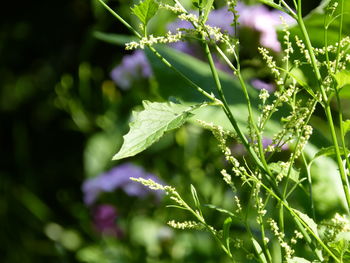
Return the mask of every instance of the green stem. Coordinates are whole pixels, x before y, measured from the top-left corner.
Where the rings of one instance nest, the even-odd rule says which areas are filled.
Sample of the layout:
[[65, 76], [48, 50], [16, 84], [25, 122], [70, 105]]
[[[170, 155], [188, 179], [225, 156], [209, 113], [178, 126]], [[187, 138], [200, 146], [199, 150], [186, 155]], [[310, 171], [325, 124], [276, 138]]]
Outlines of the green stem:
[[[345, 135], [343, 125], [343, 112], [338, 90], [335, 90], [338, 107], [338, 114], [340, 126], [340, 135], [342, 146], [345, 152], [345, 158], [347, 166], [350, 170], [350, 163], [349, 159], [348, 154], [346, 151]], [[343, 31], [344, 11], [344, 0], [340, 0], [341, 4], [340, 17], [340, 23], [338, 37], [338, 45], [336, 59], [335, 73], [337, 73], [337, 71], [340, 59], [340, 54], [341, 46], [340, 44], [342, 36]]]
[[204, 225], [207, 230], [211, 233], [221, 248], [229, 257], [232, 261], [233, 262], [235, 262], [233, 258], [233, 256], [230, 250], [229, 251], [223, 243], [222, 240], [218, 237], [216, 232], [212, 227], [207, 224], [204, 218], [201, 214], [202, 213], [198, 213], [194, 210], [182, 199], [180, 195], [177, 194], [176, 197], [177, 198], [182, 201], [183, 207], [191, 213], [200, 223]]
[[[148, 45], [149, 49], [167, 66], [170, 68], [188, 83], [191, 87], [195, 89], [200, 93], [212, 101], [219, 105], [222, 105], [222, 102], [204, 90], [199, 86], [196, 84], [185, 75], [177, 69], [167, 60], [154, 48], [152, 46]], [[122, 23], [132, 32], [140, 39], [142, 38], [141, 34], [138, 33], [133, 27], [114, 11], [105, 3], [104, 4], [103, 0], [98, 0], [108, 11]], [[145, 31], [144, 32], [146, 33], [146, 29], [144, 29]]]
[[335, 129], [334, 123], [331, 110], [325, 90], [322, 85], [322, 79], [317, 62], [313, 49], [308, 33], [303, 20], [301, 9], [301, 0], [298, 0], [298, 18], [297, 20], [305, 41], [306, 47], [309, 52], [311, 60], [311, 64], [317, 80], [317, 84], [322, 96], [323, 104], [326, 116], [330, 129], [333, 144], [335, 148], [336, 155], [336, 159], [338, 166], [342, 183], [343, 190], [346, 198], [347, 204], [347, 210], [350, 214], [350, 195], [348, 179], [345, 172], [342, 162], [341, 155], [336, 134]]
[[[259, 130], [254, 121], [253, 113], [250, 99], [246, 85], [240, 71], [240, 66], [239, 62], [238, 55], [235, 55], [238, 64], [237, 69], [231, 62], [220, 48], [216, 45], [215, 44], [215, 48], [227, 63], [230, 68], [236, 76], [237, 76], [243, 91], [247, 104], [249, 119], [249, 123], [252, 125], [257, 137], [258, 137], [258, 146], [260, 157], [261, 163], [264, 167], [264, 171], [272, 178], [272, 174], [270, 170], [266, 161], [266, 160], [263, 147], [261, 134]], [[251, 147], [250, 144], [249, 147]], [[215, 66], [214, 69], [215, 71]]]
[[341, 7], [340, 14], [340, 22], [338, 36], [338, 45], [337, 49], [336, 60], [335, 71], [337, 71], [340, 59], [340, 53], [341, 47], [340, 43], [342, 38], [343, 29], [344, 13], [344, 0], [340, 0], [340, 9]]
[[348, 155], [347, 148], [345, 141], [345, 133], [343, 125], [343, 116], [342, 112], [343, 112], [341, 100], [340, 99], [338, 90], [335, 91], [338, 107], [338, 116], [340, 125], [340, 137], [342, 146], [344, 151], [346, 164], [349, 169], [350, 167], [350, 163]]
[[127, 28], [134, 34], [139, 38], [141, 39], [142, 37], [135, 29], [120, 16], [114, 11], [102, 0], [98, 0], [111, 14], [115, 17]]
[[313, 231], [297, 214], [288, 204], [286, 201], [284, 201], [275, 194], [271, 189], [256, 178], [252, 177], [255, 180], [260, 183], [261, 186], [272, 196], [277, 199], [279, 203], [285, 207], [290, 214], [291, 215], [301, 231], [302, 231], [305, 239], [310, 246], [312, 246], [312, 242], [310, 238], [306, 232], [305, 233], [305, 228], [315, 239], [323, 248], [335, 261], [336, 262], [340, 262], [339, 260], [333, 253], [320, 238], [317, 234], [313, 232]]
[[315, 210], [313, 198], [312, 181], [311, 172], [311, 168], [309, 164], [308, 164], [304, 153], [302, 151], [302, 159], [305, 166], [306, 171], [307, 175], [307, 179], [309, 187], [310, 207], [311, 206], [313, 220], [316, 221]]

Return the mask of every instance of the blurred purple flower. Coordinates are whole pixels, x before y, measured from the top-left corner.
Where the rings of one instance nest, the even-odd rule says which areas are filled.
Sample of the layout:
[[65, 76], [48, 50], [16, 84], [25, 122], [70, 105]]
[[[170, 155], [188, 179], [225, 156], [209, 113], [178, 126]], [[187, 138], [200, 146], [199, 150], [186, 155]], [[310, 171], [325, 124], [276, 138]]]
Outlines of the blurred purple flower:
[[[243, 3], [239, 2], [236, 8], [239, 15], [238, 21], [241, 27], [248, 27], [259, 32], [260, 34], [260, 44], [277, 52], [281, 51], [281, 45], [278, 40], [276, 31], [276, 27], [282, 23], [280, 17], [284, 18], [288, 25], [295, 23], [291, 17], [278, 10], [274, 10], [270, 11], [266, 6], [260, 5], [252, 5], [248, 6]], [[225, 7], [211, 11], [208, 17], [207, 24], [216, 27], [218, 27], [232, 35], [234, 32], [234, 28], [232, 25], [234, 17], [232, 13]], [[191, 29], [193, 27], [190, 22], [177, 19], [168, 25], [168, 30], [174, 33], [179, 28]], [[173, 44], [173, 47], [190, 55], [194, 51], [184, 44], [178, 45]]]
[[251, 82], [250, 82], [253, 87], [259, 90], [265, 89], [266, 90], [270, 92], [273, 92], [275, 90], [275, 86], [271, 83], [268, 83], [263, 81], [259, 79], [252, 79]]
[[95, 202], [98, 197], [100, 193], [107, 192], [112, 192], [117, 189], [121, 189], [127, 194], [131, 196], [137, 196], [143, 198], [152, 192], [156, 193], [158, 198], [160, 198], [162, 193], [149, 190], [148, 188], [137, 182], [130, 180], [130, 177], [150, 179], [160, 183], [159, 178], [152, 174], [145, 172], [142, 168], [129, 163], [127, 163], [116, 167], [107, 172], [103, 173], [97, 177], [86, 179], [82, 186], [82, 190], [84, 195], [84, 201], [87, 205], [91, 205]]
[[[272, 139], [268, 138], [269, 137], [264, 137], [262, 140], [262, 144], [264, 149], [265, 149], [270, 145], [272, 144]], [[288, 150], [289, 148], [290, 147], [286, 144], [283, 144], [280, 149], [283, 150]], [[276, 146], [276, 144], [273, 144], [273, 146]]]
[[111, 71], [111, 78], [121, 89], [126, 90], [130, 88], [135, 80], [150, 77], [152, 73], [151, 67], [143, 51], [139, 50], [135, 50], [131, 55], [124, 56], [121, 63]]
[[[241, 144], [237, 143], [236, 143], [231, 146], [231, 151], [234, 155], [239, 156], [243, 156], [247, 154], [246, 148]], [[272, 139], [271, 139], [267, 137], [263, 137], [262, 140], [262, 144], [264, 149], [265, 149], [270, 145], [272, 144]], [[289, 149], [289, 146], [286, 144], [285, 144], [281, 146], [281, 150], [284, 151]], [[250, 140], [249, 140], [250, 142], [252, 141]], [[276, 146], [275, 143], [274, 146]]]
[[294, 21], [291, 17], [280, 11], [276, 10], [271, 11], [266, 7], [262, 5], [254, 5], [248, 6], [240, 2], [237, 5], [237, 9], [239, 16], [238, 20], [241, 26], [248, 27], [260, 32], [260, 44], [277, 52], [281, 51], [281, 45], [278, 40], [276, 31], [275, 27], [281, 24], [280, 16], [282, 16], [288, 24], [292, 24]]
[[226, 31], [231, 35], [235, 34], [234, 33], [234, 27], [231, 25], [233, 22], [234, 17], [232, 13], [225, 7], [223, 8], [217, 9], [210, 12], [208, 17], [207, 24], [213, 27], [217, 27], [223, 29], [221, 30]]
[[116, 221], [118, 217], [118, 215], [116, 210], [113, 205], [104, 204], [103, 205], [99, 205], [93, 208], [92, 212], [93, 222], [94, 229], [98, 232], [105, 235], [117, 237], [122, 237], [123, 233], [121, 229], [118, 226]]

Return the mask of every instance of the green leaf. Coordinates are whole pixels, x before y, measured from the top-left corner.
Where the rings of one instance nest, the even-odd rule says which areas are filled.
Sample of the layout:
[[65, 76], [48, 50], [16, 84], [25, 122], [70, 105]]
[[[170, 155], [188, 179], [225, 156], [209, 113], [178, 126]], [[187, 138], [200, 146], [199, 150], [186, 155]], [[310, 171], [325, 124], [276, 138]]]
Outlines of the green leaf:
[[134, 121], [130, 123], [130, 130], [124, 137], [124, 142], [120, 150], [113, 158], [113, 160], [117, 160], [135, 155], [150, 147], [155, 142], [159, 140], [164, 134], [164, 133], [177, 128], [184, 124], [192, 115], [191, 111], [197, 107], [187, 107], [183, 105], [171, 103], [164, 103], [143, 101], [144, 110], [140, 112], [134, 112], [133, 117]]
[[309, 261], [303, 258], [298, 257], [295, 257], [291, 258], [287, 258], [287, 263], [311, 263], [311, 261]]
[[344, 71], [338, 71], [340, 72], [336, 73], [334, 77], [338, 85], [337, 84], [337, 89], [340, 89], [347, 85], [350, 85], [350, 71], [346, 70], [342, 70]]
[[[207, 98], [189, 86], [189, 84], [181, 78], [161, 61], [151, 51], [146, 51], [147, 56], [152, 67], [152, 69], [159, 85], [159, 93], [165, 99], [172, 97], [177, 98], [181, 103], [191, 105], [205, 101]], [[171, 63], [175, 67], [195, 83], [209, 93], [214, 93], [218, 98], [219, 96], [215, 88], [215, 83], [208, 63], [199, 60], [194, 57], [164, 46], [157, 46], [157, 51]], [[244, 94], [238, 80], [231, 75], [224, 72], [219, 71], [219, 75], [226, 98], [231, 110], [237, 121], [244, 131], [246, 131], [248, 114], [246, 102]], [[208, 122], [212, 122], [216, 125], [219, 125], [226, 129], [232, 130], [232, 126], [221, 108], [216, 106], [210, 106], [196, 110], [196, 119], [202, 120]], [[248, 85], [248, 90], [253, 107], [253, 113], [255, 117], [260, 114], [257, 106], [260, 102], [258, 98], [258, 91], [252, 87]], [[274, 120], [271, 120], [267, 126], [266, 136], [272, 135], [280, 130], [278, 113], [282, 115], [282, 110], [275, 114], [277, 114]]]
[[144, 25], [147, 25], [150, 19], [155, 15], [159, 8], [159, 4], [154, 0], [145, 0], [136, 5], [132, 8], [131, 9], [133, 13], [137, 16]]
[[293, 209], [293, 210], [303, 221], [310, 229], [314, 234], [315, 236], [319, 236], [317, 228], [317, 224], [315, 223], [313, 219], [311, 219], [308, 215], [303, 213], [296, 209]]
[[[288, 168], [282, 168], [281, 163], [282, 162], [278, 162], [276, 163], [270, 163], [269, 166], [270, 170], [277, 176], [277, 175], [282, 174], [284, 179], [285, 177], [286, 179], [288, 172]], [[290, 173], [289, 178], [290, 179], [297, 183], [299, 183], [299, 176], [300, 172], [294, 168], [292, 168]]]
[[232, 217], [236, 217], [234, 216], [236, 215], [231, 212], [223, 208], [210, 204], [205, 204], [204, 206], [215, 210], [224, 214], [226, 214]]
[[[334, 146], [329, 146], [331, 147], [323, 148], [316, 153], [312, 160], [312, 161], [317, 158], [323, 156], [333, 157], [336, 156], [336, 151]], [[344, 147], [339, 147], [339, 148], [341, 155], [345, 155], [349, 153], [349, 150], [347, 149], [342, 148]], [[350, 123], [349, 124], [350, 126]]]
[[95, 31], [93, 34], [94, 37], [100, 40], [108, 43], [113, 44], [124, 46], [126, 43], [137, 40], [137, 38], [129, 35], [114, 34], [101, 32], [99, 31]]
[[230, 232], [230, 227], [232, 223], [232, 219], [231, 217], [227, 217], [225, 221], [224, 220], [223, 229], [223, 239], [226, 245], [227, 250], [230, 250], [230, 236], [229, 238]]
[[[339, 174], [338, 167], [335, 161], [331, 158], [327, 156], [322, 156], [315, 159], [311, 168], [312, 184], [313, 194], [313, 198], [315, 205], [316, 210], [322, 214], [326, 214], [338, 209], [340, 206], [343, 210], [347, 208], [346, 200], [341, 181]], [[307, 158], [311, 160], [320, 149], [310, 143], [306, 145], [304, 150]]]
[[343, 121], [342, 124], [344, 132], [344, 135], [346, 135], [346, 133], [350, 131], [350, 120], [345, 120], [347, 121]]
[[267, 260], [259, 243], [252, 237], [251, 236], [251, 240], [253, 244], [255, 250], [260, 259], [260, 262], [265, 263], [267, 263]]
[[198, 9], [202, 9], [203, 8], [203, 4], [202, 0], [192, 0], [192, 3], [194, 7]]
[[195, 205], [195, 206], [199, 211], [200, 209], [200, 202], [195, 188], [191, 183], [191, 191], [192, 195]]
[[204, 8], [203, 22], [205, 23], [207, 21], [208, 17], [209, 14], [213, 5], [214, 0], [207, 0], [206, 4]]

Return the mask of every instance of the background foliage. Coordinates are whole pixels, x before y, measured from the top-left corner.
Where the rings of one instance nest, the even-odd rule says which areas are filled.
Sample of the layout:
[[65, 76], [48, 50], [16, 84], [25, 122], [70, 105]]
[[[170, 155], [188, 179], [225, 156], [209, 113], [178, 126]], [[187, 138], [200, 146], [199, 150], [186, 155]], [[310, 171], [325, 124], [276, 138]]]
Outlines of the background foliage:
[[[176, 235], [163, 225], [169, 218], [169, 210], [157, 209], [163, 205], [150, 198], [144, 201], [128, 196], [122, 190], [102, 197], [104, 202], [116, 204], [120, 216], [118, 223], [126, 234], [123, 238], [101, 236], [92, 226], [92, 211], [83, 202], [82, 183], [86, 178], [95, 176], [118, 164], [110, 160], [120, 145], [122, 136], [128, 129], [126, 125], [130, 110], [144, 99], [158, 99], [162, 92], [154, 79], [147, 81], [141, 80], [137, 87], [130, 90], [121, 90], [111, 81], [110, 72], [121, 60], [125, 52], [122, 46], [108, 44], [94, 37], [96, 31], [129, 34], [96, 1], [76, 0], [64, 1], [9, 1], [0, 8], [0, 142], [1, 148], [0, 171], [0, 262], [211, 262], [219, 262], [221, 255], [205, 233], [181, 233]], [[225, 207], [230, 198], [217, 178], [206, 175], [217, 174], [223, 163], [219, 151], [206, 132], [193, 125], [187, 125], [172, 135], [168, 135], [143, 155], [130, 160], [162, 178], [165, 182], [182, 186], [177, 189], [183, 192], [188, 191], [189, 182], [195, 184], [205, 201]], [[108, 1], [128, 18], [129, 1]], [[305, 13], [319, 3], [315, 1], [305, 1]], [[330, 213], [331, 204], [324, 203], [324, 213]], [[217, 219], [218, 213], [210, 212], [211, 220]], [[163, 230], [163, 236], [155, 236], [159, 229]], [[153, 23], [154, 31], [163, 30]], [[178, 218], [185, 217], [179, 212]], [[200, 81], [204, 76], [198, 75]]]

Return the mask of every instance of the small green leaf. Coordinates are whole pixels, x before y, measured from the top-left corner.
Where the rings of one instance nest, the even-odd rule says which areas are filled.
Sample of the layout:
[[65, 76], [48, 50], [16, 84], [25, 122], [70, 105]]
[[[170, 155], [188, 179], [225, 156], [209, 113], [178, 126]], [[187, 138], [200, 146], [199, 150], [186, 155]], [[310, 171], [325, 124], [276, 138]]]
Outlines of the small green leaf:
[[192, 3], [194, 7], [198, 9], [202, 9], [203, 8], [203, 4], [202, 0], [192, 0]]
[[179, 104], [169, 103], [163, 103], [143, 101], [144, 111], [133, 113], [134, 117], [134, 121], [130, 123], [130, 130], [124, 137], [124, 142], [120, 150], [113, 158], [113, 160], [117, 160], [136, 155], [149, 147], [163, 136], [167, 132], [177, 128], [184, 124], [188, 118], [194, 115], [190, 112], [197, 107], [187, 107]]
[[350, 120], [345, 120], [347, 121], [343, 121], [342, 124], [344, 132], [344, 135], [348, 134], [346, 133], [350, 131]]
[[200, 204], [199, 199], [195, 188], [191, 183], [191, 191], [192, 195], [195, 205], [198, 210], [200, 209]]
[[301, 212], [299, 210], [293, 209], [293, 210], [304, 222], [310, 229], [313, 233], [315, 236], [319, 236], [318, 234], [317, 225], [314, 221], [314, 220], [309, 217], [308, 215]]
[[259, 243], [252, 237], [251, 236], [251, 240], [253, 244], [255, 250], [260, 259], [260, 262], [265, 263], [267, 263], [267, 260]]
[[232, 219], [231, 217], [227, 217], [225, 221], [224, 220], [223, 229], [223, 239], [226, 245], [227, 250], [230, 250], [230, 236], [229, 238], [230, 232], [230, 227], [232, 223]]
[[155, 15], [159, 8], [159, 4], [154, 0], [143, 0], [145, 1], [141, 1], [138, 5], [134, 5], [133, 9], [132, 7], [131, 9], [133, 13], [137, 16], [144, 25], [147, 25], [150, 19]]
[[208, 16], [210, 12], [213, 5], [214, 0], [207, 0], [206, 4], [204, 8], [203, 22], [205, 23], [208, 18]]
[[[288, 170], [290, 169], [286, 168], [282, 168], [281, 163], [282, 162], [278, 162], [276, 163], [270, 163], [269, 166], [270, 169], [276, 176], [282, 174], [284, 179], [286, 176], [287, 178]], [[292, 168], [289, 177], [289, 179], [293, 180], [295, 182], [299, 183], [299, 176], [300, 172], [294, 168]]]
[[287, 263], [311, 263], [311, 262], [303, 258], [298, 257], [294, 257], [292, 258], [287, 258]]
[[236, 215], [231, 212], [223, 208], [221, 208], [211, 204], [205, 204], [204, 206], [215, 210], [222, 213], [226, 214], [232, 217], [236, 217], [234, 216]]
[[[334, 146], [329, 146], [331, 147], [323, 148], [316, 153], [312, 160], [312, 161], [319, 157], [324, 156], [326, 156], [331, 157], [336, 156], [336, 151]], [[344, 147], [339, 147], [340, 153], [341, 155], [345, 155], [349, 153], [349, 150], [347, 149], [342, 148]]]
[[334, 77], [337, 82], [337, 88], [338, 90], [342, 88], [347, 85], [350, 85], [350, 71], [346, 70], [342, 70], [344, 71], [340, 71], [334, 75]]

